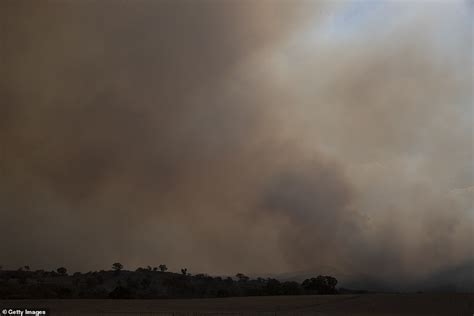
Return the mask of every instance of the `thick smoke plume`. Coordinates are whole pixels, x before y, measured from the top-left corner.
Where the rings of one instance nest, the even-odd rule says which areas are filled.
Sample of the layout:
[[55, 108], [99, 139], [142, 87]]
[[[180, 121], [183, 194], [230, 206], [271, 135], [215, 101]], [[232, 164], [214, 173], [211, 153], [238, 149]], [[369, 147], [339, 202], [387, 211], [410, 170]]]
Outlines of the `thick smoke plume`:
[[3, 1], [0, 5], [1, 34], [0, 177], [0, 228], [4, 241], [0, 245], [0, 264], [13, 268], [26, 264], [42, 269], [63, 265], [80, 270], [101, 269], [118, 260], [130, 268], [151, 264], [167, 263], [171, 267], [211, 273], [276, 273], [301, 271], [334, 273], [347, 278], [366, 276], [411, 281], [474, 260], [472, 245], [473, 236], [472, 65], [472, 7], [467, 2], [439, 3], [371, 3], [284, 1], [203, 1], [49, 1], [39, 4], [32, 1]]

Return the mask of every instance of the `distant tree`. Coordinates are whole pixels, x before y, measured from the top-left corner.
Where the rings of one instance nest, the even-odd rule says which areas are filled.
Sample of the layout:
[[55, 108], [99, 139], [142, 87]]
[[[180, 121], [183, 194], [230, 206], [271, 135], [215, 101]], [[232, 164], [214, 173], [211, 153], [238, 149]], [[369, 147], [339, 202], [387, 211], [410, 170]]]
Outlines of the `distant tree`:
[[234, 282], [234, 280], [230, 277], [228, 277], [224, 279], [224, 283], [228, 286], [231, 286]]
[[157, 267], [153, 267], [153, 271], [155, 272], [159, 269]]
[[187, 268], [183, 268], [182, 267], [181, 272], [183, 275], [187, 275]]
[[269, 278], [266, 283], [266, 291], [268, 295], [278, 295], [282, 294], [281, 291], [281, 282], [276, 279]]
[[143, 289], [146, 289], [151, 285], [152, 281], [149, 277], [145, 278], [141, 280], [141, 285]]
[[113, 291], [109, 293], [109, 297], [115, 299], [129, 299], [133, 297], [133, 295], [130, 289], [124, 287], [119, 285]]
[[126, 280], [126, 285], [128, 286], [125, 286], [129, 289], [133, 290], [138, 288], [138, 281], [136, 279], [129, 277]]
[[24, 268], [27, 272], [28, 271], [30, 270], [30, 266], [26, 265], [25, 264]]
[[113, 263], [112, 268], [116, 273], [117, 274], [119, 274], [122, 269], [123, 269], [123, 265], [121, 263], [117, 262], [115, 263]]
[[249, 277], [241, 273], [237, 273], [236, 276], [239, 282], [245, 282], [249, 280]]
[[66, 287], [63, 287], [61, 286], [55, 289], [55, 290], [57, 297], [58, 298], [62, 299], [65, 298], [69, 298], [71, 296], [72, 292], [72, 290]]
[[147, 269], [148, 271], [152, 271], [152, 267], [149, 265], [148, 264]]
[[228, 290], [226, 289], [219, 289], [216, 294], [217, 297], [226, 297], [230, 296], [230, 294]]
[[98, 279], [96, 277], [90, 276], [92, 277], [87, 277], [86, 279], [86, 283], [87, 287], [91, 289], [95, 287], [99, 284]]
[[338, 281], [337, 279], [331, 276], [325, 276], [327, 283], [330, 289], [331, 289], [335, 290], [336, 284], [337, 286]]
[[300, 285], [296, 282], [292, 281], [286, 281], [281, 284], [281, 294], [286, 295], [298, 295], [302, 293]]
[[63, 267], [61, 267], [56, 270], [59, 275], [63, 276], [67, 274], [67, 269]]
[[22, 276], [19, 276], [18, 280], [19, 284], [24, 285], [25, 285], [29, 282], [27, 282], [27, 277], [24, 275], [20, 275]]
[[82, 281], [80, 277], [74, 276], [73, 282], [72, 280], [74, 286], [77, 287], [80, 285], [81, 281]]
[[166, 265], [164, 264], [160, 264], [159, 267], [160, 271], [163, 272], [167, 271], [168, 269]]
[[331, 276], [321, 276], [321, 275], [315, 278], [306, 279], [302, 284], [302, 286], [307, 292], [321, 294], [333, 294], [337, 293], [336, 288], [337, 283], [337, 279]]

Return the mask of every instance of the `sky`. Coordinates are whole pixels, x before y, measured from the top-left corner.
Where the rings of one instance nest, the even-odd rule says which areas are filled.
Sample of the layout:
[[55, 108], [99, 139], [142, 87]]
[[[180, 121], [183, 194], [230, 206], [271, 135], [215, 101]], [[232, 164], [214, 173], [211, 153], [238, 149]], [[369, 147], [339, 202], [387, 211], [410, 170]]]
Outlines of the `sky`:
[[411, 282], [474, 262], [474, 186], [472, 82], [473, 6], [471, 1], [286, 1], [282, 0], [78, 1], [7, 1], [1, 1], [0, 164], [0, 263], [5, 269], [28, 265], [33, 269], [51, 269], [66, 265], [71, 272], [105, 269], [118, 260], [128, 269], [165, 263], [173, 272], [186, 266], [191, 273], [234, 274], [326, 273], [353, 279], [365, 277]]

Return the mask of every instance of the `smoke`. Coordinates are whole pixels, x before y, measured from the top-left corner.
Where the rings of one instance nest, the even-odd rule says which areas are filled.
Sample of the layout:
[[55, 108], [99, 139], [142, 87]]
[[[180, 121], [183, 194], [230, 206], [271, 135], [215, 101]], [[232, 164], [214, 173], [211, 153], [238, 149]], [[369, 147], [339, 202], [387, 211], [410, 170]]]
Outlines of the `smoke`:
[[473, 232], [472, 187], [472, 10], [467, 3], [434, 3], [422, 7], [416, 3], [351, 4], [342, 2], [228, 1], [48, 2], [39, 6], [27, 1], [4, 1], [1, 6], [3, 74], [1, 84], [0, 142], [2, 146], [0, 192], [0, 232], [9, 239], [0, 245], [3, 266], [15, 267], [27, 264], [40, 268], [101, 269], [118, 260], [130, 268], [163, 263], [176, 270], [185, 266], [194, 271], [213, 273], [311, 271], [358, 277], [368, 275], [409, 280], [474, 259], [470, 244]]

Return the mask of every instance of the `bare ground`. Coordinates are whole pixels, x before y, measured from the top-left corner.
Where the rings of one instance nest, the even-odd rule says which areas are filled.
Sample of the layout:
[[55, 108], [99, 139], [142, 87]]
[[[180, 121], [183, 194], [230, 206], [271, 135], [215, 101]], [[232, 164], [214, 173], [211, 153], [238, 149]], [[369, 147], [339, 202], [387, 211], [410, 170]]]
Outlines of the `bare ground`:
[[128, 315], [169, 316], [234, 315], [249, 316], [258, 315], [279, 316], [302, 315], [354, 315], [358, 316], [373, 315], [387, 316], [392, 315], [423, 315], [474, 316], [474, 294], [365, 294], [363, 295], [291, 296], [249, 297], [198, 299], [135, 300], [0, 300], [0, 309], [17, 307], [22, 308], [48, 308], [51, 315], [87, 315], [91, 316]]

